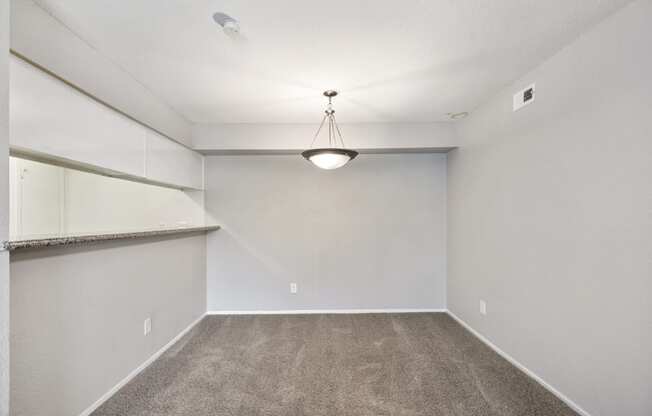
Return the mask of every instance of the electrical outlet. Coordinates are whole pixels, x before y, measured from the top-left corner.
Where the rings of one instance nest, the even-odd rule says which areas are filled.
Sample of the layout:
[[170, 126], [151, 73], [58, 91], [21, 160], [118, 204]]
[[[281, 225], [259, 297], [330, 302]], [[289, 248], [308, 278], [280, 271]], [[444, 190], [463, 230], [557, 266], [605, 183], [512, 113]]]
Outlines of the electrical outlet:
[[290, 293], [295, 294], [296, 294], [298, 290], [297, 285], [296, 283], [290, 283]]
[[151, 331], [151, 318], [146, 318], [144, 322], [144, 335], [147, 336]]
[[480, 312], [482, 315], [486, 315], [487, 313], [487, 306], [485, 301], [484, 300], [480, 300]]
[[535, 84], [532, 84], [527, 87], [513, 95], [513, 111], [516, 111], [531, 103], [535, 100]]

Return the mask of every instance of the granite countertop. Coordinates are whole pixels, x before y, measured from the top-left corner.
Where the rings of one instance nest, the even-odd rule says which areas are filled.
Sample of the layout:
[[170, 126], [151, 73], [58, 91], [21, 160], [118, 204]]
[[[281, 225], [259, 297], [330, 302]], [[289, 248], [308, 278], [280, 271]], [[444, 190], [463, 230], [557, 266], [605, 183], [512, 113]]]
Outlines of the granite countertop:
[[221, 227], [215, 224], [210, 226], [185, 227], [181, 228], [161, 229], [142, 231], [110, 233], [84, 234], [20, 240], [12, 240], [3, 242], [3, 249], [10, 251], [22, 249], [76, 245], [94, 242], [151, 237], [185, 233], [213, 231], [217, 230]]

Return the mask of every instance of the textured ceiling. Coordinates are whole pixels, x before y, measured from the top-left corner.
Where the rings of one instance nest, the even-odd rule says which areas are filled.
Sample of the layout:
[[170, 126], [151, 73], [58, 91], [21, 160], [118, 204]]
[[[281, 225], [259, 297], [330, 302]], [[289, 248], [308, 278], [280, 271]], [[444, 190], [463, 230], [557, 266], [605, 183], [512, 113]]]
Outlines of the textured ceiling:
[[[434, 0], [372, 1], [340, 0], [318, 1], [294, 0], [227, 0], [223, 1], [151, 0], [129, 1], [101, 0], [37, 0], [39, 4], [91, 45], [124, 69], [190, 121], [219, 123], [254, 122], [314, 123], [326, 103], [320, 93], [325, 89], [338, 89], [342, 94], [334, 101], [340, 122], [426, 122], [446, 120], [448, 112], [470, 111], [496, 91], [538, 64], [604, 17], [626, 4], [629, 0]], [[242, 36], [232, 40], [211, 19], [215, 11], [227, 12], [241, 22]]]

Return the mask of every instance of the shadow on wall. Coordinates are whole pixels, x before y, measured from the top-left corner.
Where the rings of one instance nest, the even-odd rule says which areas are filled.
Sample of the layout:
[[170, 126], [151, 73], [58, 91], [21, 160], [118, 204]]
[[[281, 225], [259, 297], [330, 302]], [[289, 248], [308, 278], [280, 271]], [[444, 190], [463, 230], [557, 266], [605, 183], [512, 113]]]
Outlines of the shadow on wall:
[[[218, 304], [209, 304], [208, 309], [231, 310], [241, 310], [242, 300], [251, 305], [267, 305], [263, 309], [278, 309], [282, 306], [293, 302], [286, 287], [280, 287], [278, 282], [287, 281], [289, 289], [289, 283], [299, 281], [301, 272], [285, 267], [271, 256], [269, 247], [265, 248], [254, 246], [251, 241], [235, 233], [230, 228], [222, 227], [218, 233], [213, 233], [207, 237], [207, 252], [216, 254], [207, 256], [208, 267], [221, 275], [219, 279], [207, 279], [207, 292], [217, 294], [224, 294]], [[303, 270], [303, 274], [307, 275], [308, 271]]]

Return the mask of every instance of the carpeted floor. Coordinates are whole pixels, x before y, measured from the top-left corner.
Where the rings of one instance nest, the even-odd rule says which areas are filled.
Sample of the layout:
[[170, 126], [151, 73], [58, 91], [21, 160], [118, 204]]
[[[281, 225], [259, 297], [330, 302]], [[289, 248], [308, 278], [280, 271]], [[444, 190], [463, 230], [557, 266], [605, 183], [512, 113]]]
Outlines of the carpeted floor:
[[536, 383], [488, 348], [447, 315], [425, 314], [300, 315], [207, 317], [179, 342], [96, 411], [92, 416], [181, 416], [263, 415], [268, 416], [312, 415], [345, 416], [369, 415], [478, 416], [486, 415], [543, 416], [576, 415], [573, 411]]

